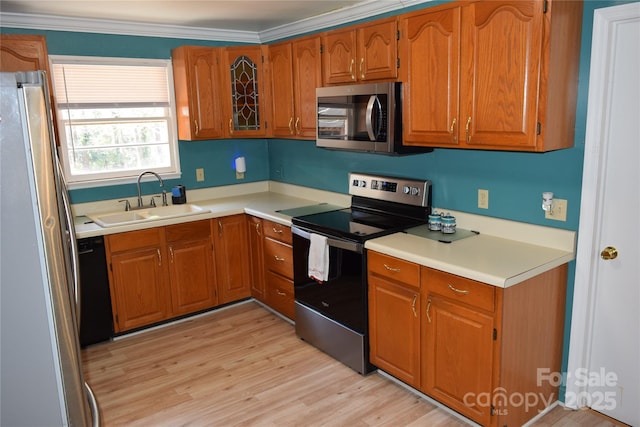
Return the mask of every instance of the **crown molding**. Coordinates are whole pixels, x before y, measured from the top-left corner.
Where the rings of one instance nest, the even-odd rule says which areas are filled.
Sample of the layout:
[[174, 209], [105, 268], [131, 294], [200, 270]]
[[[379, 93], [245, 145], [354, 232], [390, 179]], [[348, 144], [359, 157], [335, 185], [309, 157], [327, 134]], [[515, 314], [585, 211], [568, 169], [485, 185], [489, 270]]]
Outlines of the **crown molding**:
[[216, 41], [254, 43], [260, 43], [259, 35], [255, 32], [169, 25], [98, 19], [91, 19], [45, 15], [9, 13], [0, 13], [0, 20], [2, 27], [75, 32], [154, 37]]
[[317, 31], [327, 28], [421, 4], [430, 2], [433, 0], [371, 0], [353, 6], [259, 32], [204, 28], [110, 20], [77, 18], [34, 14], [4, 13], [0, 11], [0, 22], [2, 27], [14, 28], [76, 32], [186, 39], [248, 43], [263, 43]]
[[397, 10], [433, 1], [434, 0], [372, 0], [366, 2], [317, 16], [295, 22], [263, 31], [259, 33], [260, 41], [264, 43], [295, 36], [305, 33], [309, 33], [379, 15], [396, 11]]

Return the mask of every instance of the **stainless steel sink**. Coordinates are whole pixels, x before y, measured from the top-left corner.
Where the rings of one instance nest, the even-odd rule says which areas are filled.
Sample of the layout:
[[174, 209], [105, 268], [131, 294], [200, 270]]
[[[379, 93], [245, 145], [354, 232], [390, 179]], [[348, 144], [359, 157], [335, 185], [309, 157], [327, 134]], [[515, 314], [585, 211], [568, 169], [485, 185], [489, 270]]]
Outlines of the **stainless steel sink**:
[[182, 204], [180, 205], [174, 205], [122, 212], [115, 212], [86, 215], [93, 221], [100, 226], [105, 228], [126, 225], [136, 223], [158, 220], [203, 214], [211, 211], [192, 204]]

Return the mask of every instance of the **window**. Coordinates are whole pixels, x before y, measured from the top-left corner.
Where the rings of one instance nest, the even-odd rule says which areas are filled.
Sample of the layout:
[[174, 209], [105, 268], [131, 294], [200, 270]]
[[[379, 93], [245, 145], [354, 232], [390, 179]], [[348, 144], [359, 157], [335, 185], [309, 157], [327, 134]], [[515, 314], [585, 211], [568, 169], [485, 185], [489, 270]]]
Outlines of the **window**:
[[145, 59], [51, 56], [53, 90], [58, 116], [61, 159], [70, 189], [132, 182], [141, 171], [152, 170], [168, 178], [180, 177], [180, 171], [175, 123], [173, 81], [170, 61]]

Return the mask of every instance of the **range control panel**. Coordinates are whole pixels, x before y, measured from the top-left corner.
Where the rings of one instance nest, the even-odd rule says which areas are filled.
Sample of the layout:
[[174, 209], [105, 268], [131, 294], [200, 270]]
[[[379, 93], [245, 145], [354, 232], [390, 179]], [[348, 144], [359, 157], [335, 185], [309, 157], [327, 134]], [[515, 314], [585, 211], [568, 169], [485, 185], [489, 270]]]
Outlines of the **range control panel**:
[[429, 205], [431, 189], [431, 181], [396, 177], [380, 176], [362, 173], [349, 173], [349, 194], [357, 196], [406, 204], [425, 207]]

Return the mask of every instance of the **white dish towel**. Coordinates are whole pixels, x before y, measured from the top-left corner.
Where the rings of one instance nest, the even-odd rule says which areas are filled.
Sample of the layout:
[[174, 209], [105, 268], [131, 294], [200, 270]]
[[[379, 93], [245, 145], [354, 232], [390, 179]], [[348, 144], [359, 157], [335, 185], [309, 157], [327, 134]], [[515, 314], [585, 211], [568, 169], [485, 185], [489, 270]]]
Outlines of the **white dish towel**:
[[308, 273], [309, 277], [317, 281], [322, 282], [327, 281], [329, 272], [329, 249], [326, 236], [310, 233], [310, 245], [308, 261]]

